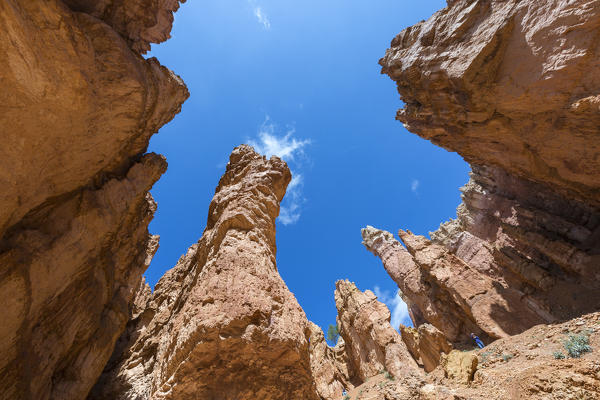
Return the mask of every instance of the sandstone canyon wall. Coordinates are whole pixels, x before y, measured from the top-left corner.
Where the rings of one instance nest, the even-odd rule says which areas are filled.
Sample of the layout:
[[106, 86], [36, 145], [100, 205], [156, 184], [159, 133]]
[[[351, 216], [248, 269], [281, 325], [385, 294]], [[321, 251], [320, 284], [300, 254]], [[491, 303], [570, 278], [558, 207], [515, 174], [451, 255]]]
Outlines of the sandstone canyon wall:
[[312, 322], [308, 324], [310, 328], [309, 344], [309, 348], [311, 367], [313, 377], [318, 395], [325, 400], [332, 400], [342, 398], [344, 390], [358, 386], [360, 382], [350, 380], [351, 374], [349, 369], [350, 365], [345, 343], [343, 337], [339, 336], [335, 347], [330, 347], [325, 340], [324, 334], [321, 328]]
[[[159, 243], [146, 229], [157, 206], [148, 192], [167, 166], [163, 157], [146, 153], [149, 137], [178, 113], [188, 94], [183, 82], [156, 60], [140, 57], [150, 45], [167, 39], [180, 0], [6, 0], [0, 3], [0, 53], [6, 65], [0, 71], [0, 125], [3, 129], [0, 158], [0, 300], [5, 307], [0, 332], [0, 399], [277, 399], [338, 400], [347, 389], [352, 399], [597, 398], [600, 394], [600, 369], [595, 352], [564, 360], [554, 356], [569, 335], [587, 335], [593, 348], [598, 348], [600, 293], [600, 32], [600, 3], [596, 0], [448, 0], [448, 8], [397, 35], [380, 64], [395, 82], [406, 105], [396, 116], [409, 130], [464, 157], [472, 166], [471, 179], [463, 189], [457, 219], [441, 225], [430, 240], [401, 229], [398, 236], [370, 227], [363, 229], [363, 244], [382, 260], [408, 306], [415, 329], [391, 327], [389, 310], [369, 291], [361, 292], [349, 281], [338, 281], [335, 294], [341, 338], [335, 347], [328, 347], [321, 329], [310, 322], [278, 274], [275, 258], [275, 219], [291, 176], [286, 164], [277, 158], [265, 159], [246, 145], [235, 148], [210, 206], [205, 234], [156, 285], [154, 294], [141, 277]], [[494, 343], [487, 350], [462, 352], [471, 331]]]
[[234, 150], [210, 206], [207, 227], [202, 237], [157, 284], [154, 294], [148, 295], [150, 289], [142, 287], [140, 293], [145, 304], [129, 325], [103, 375], [91, 394], [90, 399], [124, 398], [139, 399], [318, 399], [312, 377], [309, 349], [310, 327], [304, 313], [278, 273], [275, 260], [275, 220], [279, 212], [279, 204], [291, 179], [291, 174], [285, 163], [276, 157], [267, 160], [254, 152], [251, 147], [243, 145]]
[[0, 74], [0, 124], [2, 131], [0, 159], [0, 302], [4, 308], [0, 332], [0, 399], [83, 399], [101, 372], [129, 318], [133, 293], [158, 246], [158, 237], [149, 235], [147, 228], [156, 207], [148, 191], [166, 169], [165, 159], [155, 154], [144, 155], [151, 135], [178, 113], [189, 94], [183, 82], [155, 59], [143, 59], [138, 52], [167, 37], [177, 1], [63, 1], [55, 0], [33, 1], [5, 0], [0, 3], [0, 56], [4, 61]]
[[379, 256], [407, 299], [416, 326], [429, 321], [452, 341], [468, 340], [467, 333], [476, 331], [490, 340], [516, 334], [537, 324], [560, 321], [600, 309], [600, 141], [600, 3], [594, 0], [560, 1], [454, 0], [428, 20], [406, 29], [395, 38], [381, 63], [383, 72], [395, 81], [405, 106], [396, 116], [408, 130], [464, 157], [472, 166], [471, 180], [462, 190], [463, 202], [457, 210], [458, 218], [443, 225], [427, 239], [402, 230], [399, 235], [406, 249], [388, 233], [372, 229], [363, 231], [366, 247]]

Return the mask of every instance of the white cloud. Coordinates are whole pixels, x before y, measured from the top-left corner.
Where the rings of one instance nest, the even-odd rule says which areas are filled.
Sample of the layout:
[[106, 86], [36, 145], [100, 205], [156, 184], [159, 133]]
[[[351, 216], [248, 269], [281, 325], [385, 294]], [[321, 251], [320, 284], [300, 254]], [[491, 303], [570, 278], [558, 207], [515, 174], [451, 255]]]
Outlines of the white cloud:
[[383, 302], [390, 310], [391, 316], [391, 325], [397, 330], [399, 329], [399, 325], [401, 324], [409, 326], [412, 326], [412, 322], [410, 319], [408, 311], [407, 306], [396, 291], [396, 296], [391, 296], [389, 291], [383, 291], [377, 286], [375, 286], [373, 292], [378, 297], [379, 301]]
[[254, 140], [250, 140], [249, 144], [253, 146], [257, 152], [261, 153], [270, 158], [273, 154], [281, 158], [287, 162], [294, 161], [295, 155], [303, 154], [303, 149], [306, 145], [310, 144], [310, 140], [298, 140], [292, 136], [296, 133], [294, 129], [289, 129], [284, 136], [277, 136], [275, 132], [276, 131], [276, 127], [267, 116], [258, 133], [259, 141]]
[[269, 30], [271, 25], [270, 21], [260, 6], [255, 6], [253, 11], [255, 16], [260, 24], [262, 24], [265, 29]]
[[414, 179], [411, 183], [411, 191], [416, 194], [417, 192], [418, 194], [418, 189], [420, 185], [420, 181], [418, 179]]
[[310, 143], [310, 140], [299, 140], [294, 137], [295, 133], [295, 129], [288, 129], [286, 133], [282, 135], [277, 135], [277, 127], [267, 116], [258, 133], [258, 140], [251, 139], [248, 142], [257, 152], [263, 154], [269, 158], [274, 155], [279, 157], [286, 161], [292, 172], [292, 179], [287, 189], [285, 197], [281, 205], [279, 219], [282, 224], [287, 225], [293, 224], [297, 222], [301, 215], [301, 206], [306, 201], [303, 195], [302, 189], [303, 185], [303, 175], [299, 172], [301, 165], [299, 160], [300, 156], [304, 156], [304, 147]]

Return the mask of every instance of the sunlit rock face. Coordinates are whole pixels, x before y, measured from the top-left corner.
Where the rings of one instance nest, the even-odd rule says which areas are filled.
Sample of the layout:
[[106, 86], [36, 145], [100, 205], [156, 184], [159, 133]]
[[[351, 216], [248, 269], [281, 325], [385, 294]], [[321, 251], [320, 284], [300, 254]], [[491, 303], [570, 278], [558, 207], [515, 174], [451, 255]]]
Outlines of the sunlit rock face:
[[87, 13], [103, 21], [109, 25], [125, 39], [134, 51], [144, 53], [150, 50], [150, 43], [160, 43], [170, 38], [170, 33], [174, 19], [173, 14], [185, 0], [67, 0], [63, 1], [75, 11]]
[[380, 62], [384, 72], [397, 83], [399, 92], [406, 105], [396, 116], [411, 131], [447, 149], [457, 152], [471, 164], [499, 167], [510, 174], [543, 184], [571, 199], [581, 200], [596, 207], [600, 205], [600, 159], [596, 156], [600, 151], [600, 75], [596, 73], [599, 63], [597, 32], [600, 21], [600, 11], [595, 0], [558, 1], [554, 0], [529, 1], [511, 0], [458, 0], [435, 14], [429, 19], [406, 29], [396, 37]]
[[600, 75], [596, 73], [600, 64], [599, 42], [600, 10], [596, 1], [448, 1], [448, 6], [427, 20], [406, 29], [396, 37], [380, 63], [384, 70], [396, 83], [405, 106], [396, 116], [412, 132], [464, 157], [473, 166], [470, 181], [462, 190], [463, 203], [458, 208], [457, 219], [444, 224], [427, 239], [401, 230], [400, 237], [406, 249], [388, 233], [368, 233], [367, 247], [382, 258], [387, 270], [400, 286], [416, 326], [429, 321], [452, 341], [468, 340], [468, 332], [475, 332], [491, 339], [517, 334], [536, 324], [559, 321], [597, 310], [600, 306], [600, 168]]
[[350, 381], [348, 369], [349, 362], [345, 344], [343, 338], [339, 337], [335, 347], [329, 347], [325, 339], [322, 329], [313, 323], [309, 323], [310, 330], [309, 345], [311, 368], [318, 395], [325, 400], [335, 400], [343, 397], [343, 391], [354, 388], [354, 384]]
[[351, 382], [355, 383], [362, 383], [385, 370], [397, 378], [410, 375], [420, 376], [421, 372], [408, 350], [399, 333], [390, 325], [390, 311], [383, 303], [379, 302], [374, 294], [369, 290], [362, 292], [352, 282], [340, 280], [336, 284], [335, 297], [338, 314], [337, 320], [341, 335], [345, 343], [346, 353], [348, 357], [348, 371]]
[[251, 147], [244, 145], [234, 150], [209, 208], [207, 227], [202, 237], [157, 284], [143, 311], [131, 321], [102, 377], [92, 392], [90, 399], [124, 398], [147, 399], [317, 399], [309, 357], [310, 326], [304, 313], [278, 273], [275, 261], [275, 220], [279, 212], [279, 206], [291, 177], [288, 166], [276, 156], [268, 160], [254, 152]]
[[[0, 149], [0, 303], [5, 306], [0, 331], [0, 385], [3, 389], [2, 397], [12, 399], [84, 399], [109, 358], [115, 343], [130, 316], [130, 307], [134, 292], [158, 245], [158, 237], [149, 236], [147, 227], [157, 206], [148, 191], [166, 169], [165, 159], [155, 154], [145, 154], [150, 136], [178, 113], [188, 93], [182, 81], [155, 59], [144, 60], [121, 33], [90, 14], [75, 11], [58, 0], [36, 1], [5, 0], [0, 3], [0, 56], [5, 62], [0, 72], [0, 125], [3, 129]], [[134, 15], [129, 13], [122, 23], [135, 25]]]
[[441, 354], [439, 366], [419, 380], [403, 377], [391, 380], [383, 374], [374, 377], [349, 391], [350, 399], [391, 400], [453, 400], [460, 399], [485, 400], [526, 399], [543, 400], [551, 398], [562, 399], [600, 399], [600, 357], [596, 351], [582, 353], [579, 358], [567, 357], [564, 343], [572, 336], [583, 335], [588, 338], [590, 347], [595, 350], [600, 344], [600, 333], [597, 328], [600, 321], [600, 313], [592, 313], [560, 324], [538, 325], [519, 334], [498, 340], [481, 349], [454, 350]]

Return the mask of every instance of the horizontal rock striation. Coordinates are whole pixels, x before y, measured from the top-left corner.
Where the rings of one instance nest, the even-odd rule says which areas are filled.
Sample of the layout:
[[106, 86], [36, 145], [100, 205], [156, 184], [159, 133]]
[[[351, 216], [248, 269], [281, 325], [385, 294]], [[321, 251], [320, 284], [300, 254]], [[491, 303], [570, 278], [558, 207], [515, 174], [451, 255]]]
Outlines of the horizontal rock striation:
[[526, 294], [528, 304], [547, 322], [569, 319], [579, 315], [597, 310], [600, 304], [600, 249], [597, 242], [600, 223], [600, 213], [592, 207], [573, 199], [568, 200], [540, 185], [514, 177], [499, 169], [474, 166], [470, 181], [462, 190], [463, 202], [457, 212], [457, 219], [441, 225], [439, 230], [431, 233], [432, 242], [443, 245], [474, 268], [504, 285], [518, 290]]
[[396, 83], [405, 106], [396, 116], [412, 132], [464, 157], [472, 166], [471, 180], [464, 188], [457, 219], [444, 224], [428, 240], [401, 230], [400, 236], [407, 249], [386, 233], [375, 233], [366, 245], [379, 256], [407, 299], [413, 322], [418, 325], [428, 322], [440, 329], [452, 342], [464, 338], [469, 331], [481, 333], [491, 339], [519, 333], [536, 324], [563, 320], [597, 310], [600, 304], [600, 180], [600, 76], [595, 72], [600, 64], [599, 52], [600, 8], [594, 0], [560, 1], [508, 1], [456, 0], [427, 20], [405, 30], [396, 37], [380, 63], [383, 69]]
[[202, 237], [159, 282], [145, 307], [129, 325], [104, 373], [90, 395], [90, 399], [123, 398], [150, 399], [251, 399], [317, 399], [309, 357], [310, 327], [303, 311], [278, 274], [275, 259], [275, 220], [279, 212], [279, 204], [291, 179], [291, 174], [285, 163], [276, 157], [267, 160], [254, 152], [251, 147], [244, 145], [234, 150], [209, 208], [207, 227]]
[[0, 3], [0, 55], [6, 62], [0, 73], [0, 126], [4, 127], [0, 149], [0, 263], [0, 303], [7, 305], [0, 332], [0, 383], [3, 389], [1, 398], [84, 399], [101, 372], [130, 316], [130, 306], [136, 288], [158, 245], [158, 237], [149, 235], [147, 227], [157, 206], [148, 191], [166, 169], [164, 157], [145, 153], [151, 135], [178, 113], [188, 94], [183, 82], [155, 59], [145, 60], [131, 48], [131, 43], [112, 27], [91, 14], [74, 11], [58, 0], [38, 1], [7, 0]]

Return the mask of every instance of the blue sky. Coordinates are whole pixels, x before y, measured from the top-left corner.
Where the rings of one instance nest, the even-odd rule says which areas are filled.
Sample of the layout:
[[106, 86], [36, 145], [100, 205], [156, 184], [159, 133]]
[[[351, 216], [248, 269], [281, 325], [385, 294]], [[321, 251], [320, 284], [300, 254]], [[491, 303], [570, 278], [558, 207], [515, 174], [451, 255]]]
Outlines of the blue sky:
[[406, 131], [394, 116], [401, 104], [393, 81], [381, 74], [378, 63], [393, 37], [404, 28], [426, 18], [446, 4], [444, 0], [302, 0], [190, 0], [177, 12], [171, 40], [154, 47], [151, 54], [182, 77], [192, 94], [179, 115], [152, 138], [150, 150], [166, 155], [170, 168], [152, 190], [159, 207], [149, 231], [161, 235], [160, 248], [146, 274], [152, 286], [202, 234], [206, 223], [208, 206], [232, 148], [242, 143], [251, 143], [265, 153], [278, 153], [286, 159], [295, 175], [277, 224], [278, 269], [310, 319], [323, 327], [335, 322], [334, 284], [337, 279], [351, 279], [362, 290], [373, 289], [394, 312], [395, 325], [406, 317], [401, 303], [395, 295], [397, 288], [378, 260], [361, 245], [360, 228], [370, 225], [396, 233], [400, 227], [424, 235], [454, 215], [461, 198], [458, 188], [468, 181], [468, 166], [458, 155], [445, 151]]

